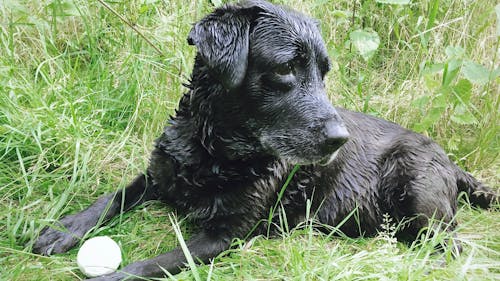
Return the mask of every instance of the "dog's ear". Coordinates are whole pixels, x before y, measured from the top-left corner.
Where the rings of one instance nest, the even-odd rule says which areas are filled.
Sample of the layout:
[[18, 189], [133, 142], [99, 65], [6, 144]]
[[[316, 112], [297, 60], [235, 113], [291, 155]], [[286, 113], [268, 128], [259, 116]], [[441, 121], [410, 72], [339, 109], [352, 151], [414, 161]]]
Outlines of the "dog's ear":
[[242, 82], [246, 73], [248, 63], [249, 41], [249, 33], [251, 23], [257, 15], [256, 6], [251, 5], [247, 6], [226, 5], [218, 9], [195, 24], [191, 30], [188, 37], [188, 43], [197, 47], [199, 55], [210, 70], [212, 75], [221, 82], [226, 89], [233, 89], [239, 86]]

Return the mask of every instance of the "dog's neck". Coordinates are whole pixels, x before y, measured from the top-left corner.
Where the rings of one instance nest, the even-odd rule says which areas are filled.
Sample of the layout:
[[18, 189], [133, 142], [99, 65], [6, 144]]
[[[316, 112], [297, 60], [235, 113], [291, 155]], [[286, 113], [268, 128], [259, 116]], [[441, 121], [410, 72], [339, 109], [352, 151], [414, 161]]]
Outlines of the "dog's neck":
[[203, 157], [210, 157], [223, 162], [246, 162], [268, 160], [274, 158], [265, 152], [251, 128], [247, 120], [240, 120], [228, 119], [227, 116], [247, 116], [243, 114], [234, 114], [234, 112], [245, 112], [245, 105], [239, 99], [237, 90], [230, 92], [224, 88], [222, 84], [210, 75], [206, 66], [197, 58], [190, 84], [186, 85], [189, 90], [181, 99], [175, 116], [170, 119], [171, 127], [167, 127], [170, 135], [178, 135], [177, 139], [184, 140], [184, 148], [169, 149], [184, 152], [188, 150], [193, 153], [208, 154]]

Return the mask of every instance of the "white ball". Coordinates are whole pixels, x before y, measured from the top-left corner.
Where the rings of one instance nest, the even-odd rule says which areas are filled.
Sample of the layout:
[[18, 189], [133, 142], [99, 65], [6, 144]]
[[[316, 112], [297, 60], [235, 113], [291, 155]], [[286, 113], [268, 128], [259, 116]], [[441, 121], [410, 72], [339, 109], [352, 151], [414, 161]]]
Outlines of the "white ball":
[[119, 266], [122, 260], [120, 248], [116, 242], [107, 236], [98, 236], [90, 239], [84, 242], [84, 243], [79, 250], [77, 256], [77, 263], [80, 270], [88, 277], [96, 277], [114, 272]]

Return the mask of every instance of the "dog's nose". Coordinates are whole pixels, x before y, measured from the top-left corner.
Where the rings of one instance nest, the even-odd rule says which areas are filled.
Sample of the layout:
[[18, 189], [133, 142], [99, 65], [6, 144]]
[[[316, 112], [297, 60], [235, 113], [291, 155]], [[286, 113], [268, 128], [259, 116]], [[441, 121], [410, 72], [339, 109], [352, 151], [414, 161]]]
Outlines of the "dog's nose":
[[345, 126], [341, 121], [337, 120], [329, 120], [325, 125], [324, 131], [326, 139], [323, 144], [324, 150], [330, 153], [332, 153], [342, 146], [348, 139], [350, 135]]

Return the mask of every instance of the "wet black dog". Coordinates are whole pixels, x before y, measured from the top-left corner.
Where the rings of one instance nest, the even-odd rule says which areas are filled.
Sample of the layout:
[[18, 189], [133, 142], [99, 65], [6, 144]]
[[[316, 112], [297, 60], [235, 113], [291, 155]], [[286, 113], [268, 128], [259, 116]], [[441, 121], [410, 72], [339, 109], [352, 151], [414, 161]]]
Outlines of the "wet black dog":
[[[191, 254], [204, 263], [228, 248], [233, 237], [246, 237], [253, 228], [252, 236], [266, 232], [270, 210], [276, 204], [280, 190], [295, 164], [302, 165], [279, 200], [290, 226], [298, 225], [304, 218], [308, 199], [316, 218], [322, 224], [336, 226], [354, 211], [357, 218], [348, 219], [338, 228], [347, 235], [368, 235], [376, 233], [386, 213], [398, 222], [412, 217], [401, 229], [401, 235], [413, 238], [431, 217], [448, 224], [448, 230], [453, 230], [458, 191], [468, 192], [471, 202], [487, 208], [496, 197], [490, 190], [451, 162], [441, 148], [429, 139], [392, 123], [359, 113], [332, 107], [325, 92], [323, 79], [329, 68], [329, 59], [316, 22], [301, 14], [262, 1], [249, 1], [220, 8], [197, 23], [189, 35], [188, 42], [198, 48], [189, 90], [181, 99], [178, 110], [157, 142], [146, 174], [138, 176], [125, 190], [102, 198], [81, 213], [65, 217], [60, 222], [67, 231], [63, 232], [49, 228], [43, 230], [32, 250], [47, 255], [66, 251], [78, 243], [80, 238], [102, 219], [106, 221], [116, 215], [148, 200], [160, 199], [182, 213], [186, 214], [200, 226], [200, 231], [187, 242]], [[176, 274], [187, 260], [179, 248], [152, 259], [130, 264], [120, 272], [102, 278], [106, 280], [118, 280], [130, 275], [147, 276], [163, 276], [163, 269]]]

